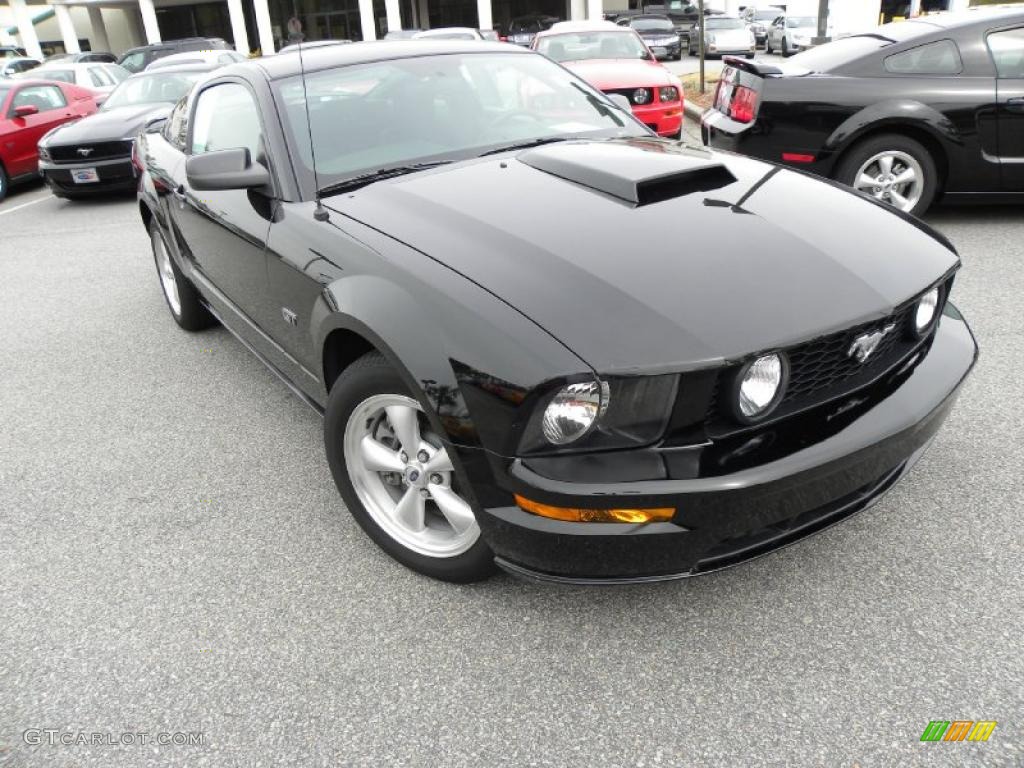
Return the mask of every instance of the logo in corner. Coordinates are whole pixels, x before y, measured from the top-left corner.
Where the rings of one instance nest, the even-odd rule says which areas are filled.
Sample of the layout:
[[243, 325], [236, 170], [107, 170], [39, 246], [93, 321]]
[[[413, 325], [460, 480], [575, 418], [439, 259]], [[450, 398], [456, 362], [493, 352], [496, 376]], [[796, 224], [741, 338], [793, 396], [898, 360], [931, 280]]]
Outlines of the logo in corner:
[[84, 157], [88, 157], [94, 150], [93, 148], [89, 147], [83, 147], [76, 150], [78, 154]]
[[891, 323], [882, 328], [871, 332], [865, 333], [855, 338], [847, 351], [847, 355], [860, 363], [864, 363], [868, 360], [878, 347], [884, 337], [894, 330], [895, 325]]
[[988, 740], [997, 725], [997, 721], [930, 721], [921, 736], [919, 741], [926, 742], [960, 742], [964, 741], [983, 742]]

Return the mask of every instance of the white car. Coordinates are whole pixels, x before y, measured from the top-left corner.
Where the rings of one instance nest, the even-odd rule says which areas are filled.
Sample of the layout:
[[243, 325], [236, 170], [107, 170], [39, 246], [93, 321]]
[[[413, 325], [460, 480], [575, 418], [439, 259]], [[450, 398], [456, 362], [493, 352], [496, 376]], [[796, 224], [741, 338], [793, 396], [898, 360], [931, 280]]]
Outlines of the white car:
[[246, 56], [234, 50], [225, 49], [223, 50], [202, 50], [182, 52], [166, 56], [155, 60], [145, 67], [145, 71], [150, 71], [168, 67], [189, 64], [208, 64], [220, 66], [246, 60]]
[[[817, 36], [817, 16], [793, 16], [781, 15], [769, 26], [766, 42], [766, 53], [780, 52], [785, 57], [811, 47], [813, 38]], [[826, 34], [830, 37], [834, 35], [832, 26], [828, 25]]]
[[484, 40], [485, 38], [478, 29], [463, 27], [444, 27], [425, 30], [415, 33], [411, 38], [415, 40], [422, 39], [467, 40]]
[[129, 71], [117, 64], [103, 63], [63, 63], [56, 61], [51, 63], [45, 63], [18, 76], [64, 82], [86, 88], [99, 93], [96, 99], [97, 104], [102, 104], [108, 94], [130, 75]]
[[755, 37], [745, 21], [737, 17], [721, 16], [709, 16], [704, 21], [703, 29], [696, 24], [688, 39], [689, 55], [698, 55], [699, 34], [703, 33], [705, 56], [718, 56], [726, 54], [743, 55], [749, 58], [754, 58], [756, 47]]

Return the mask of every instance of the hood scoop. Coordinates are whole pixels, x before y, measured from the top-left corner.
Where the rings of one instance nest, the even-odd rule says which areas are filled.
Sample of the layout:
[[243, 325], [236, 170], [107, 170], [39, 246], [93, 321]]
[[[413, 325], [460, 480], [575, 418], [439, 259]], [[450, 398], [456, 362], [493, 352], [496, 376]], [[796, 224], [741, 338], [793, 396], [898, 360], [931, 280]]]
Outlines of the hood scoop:
[[525, 151], [516, 156], [519, 161], [538, 170], [611, 196], [636, 206], [642, 206], [694, 193], [719, 189], [736, 181], [735, 176], [709, 152], [653, 139], [633, 139], [596, 142], [583, 141], [552, 144]]

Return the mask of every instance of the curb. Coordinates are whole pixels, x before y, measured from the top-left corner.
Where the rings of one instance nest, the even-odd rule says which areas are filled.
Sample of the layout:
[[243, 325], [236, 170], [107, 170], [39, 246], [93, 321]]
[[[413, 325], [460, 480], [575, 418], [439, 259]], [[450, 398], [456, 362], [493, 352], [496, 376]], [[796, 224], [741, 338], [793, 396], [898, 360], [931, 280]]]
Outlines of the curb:
[[699, 126], [702, 117], [706, 109], [693, 104], [690, 102], [684, 100], [683, 108], [685, 116], [696, 122]]

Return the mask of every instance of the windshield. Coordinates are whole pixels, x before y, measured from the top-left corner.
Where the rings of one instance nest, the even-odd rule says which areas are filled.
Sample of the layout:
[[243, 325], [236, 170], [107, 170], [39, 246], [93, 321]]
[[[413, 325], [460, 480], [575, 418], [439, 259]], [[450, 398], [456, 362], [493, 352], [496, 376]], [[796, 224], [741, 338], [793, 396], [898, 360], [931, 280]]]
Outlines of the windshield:
[[500, 147], [539, 140], [581, 136], [603, 138], [648, 135], [643, 127], [569, 72], [541, 56], [498, 53], [414, 57], [343, 67], [306, 75], [310, 122], [308, 130], [302, 80], [298, 76], [274, 83], [275, 95], [284, 114], [295, 164], [305, 166], [307, 179], [312, 173], [309, 133], [315, 145], [317, 183], [320, 189], [360, 174], [398, 166], [470, 158]]
[[672, 23], [667, 19], [636, 19], [632, 21], [632, 27], [639, 32], [649, 32], [653, 31], [674, 34], [675, 29]]
[[742, 29], [746, 26], [741, 19], [734, 18], [709, 18], [706, 22], [706, 29], [719, 30]]
[[107, 110], [120, 107], [143, 104], [175, 103], [188, 93], [192, 86], [203, 73], [199, 72], [190, 73], [159, 73], [139, 75], [126, 80], [115, 89], [101, 108]]
[[774, 10], [763, 10], [757, 11], [754, 15], [754, 20], [759, 21], [766, 21], [770, 22], [779, 16], [779, 9]]
[[646, 47], [634, 32], [626, 30], [620, 31], [611, 31], [567, 33], [541, 38], [537, 44], [537, 50], [557, 62], [578, 61], [593, 59], [648, 59], [649, 55]]
[[71, 84], [75, 84], [75, 72], [71, 70], [54, 69], [43, 67], [33, 70], [32, 78], [37, 78], [65, 82]]
[[812, 16], [800, 16], [796, 17], [786, 17], [786, 27], [791, 28], [812, 27], [816, 27], [817, 23], [817, 18]]

